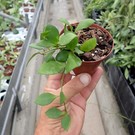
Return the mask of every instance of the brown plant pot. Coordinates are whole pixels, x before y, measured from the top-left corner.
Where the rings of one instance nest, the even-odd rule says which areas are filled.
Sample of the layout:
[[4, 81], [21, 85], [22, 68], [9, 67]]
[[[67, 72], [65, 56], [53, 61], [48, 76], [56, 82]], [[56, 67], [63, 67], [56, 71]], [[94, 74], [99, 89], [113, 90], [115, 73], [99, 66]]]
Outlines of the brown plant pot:
[[23, 3], [22, 5], [25, 7], [29, 6], [28, 5], [28, 3]]
[[14, 68], [14, 66], [8, 65], [5, 67], [4, 75], [7, 76], [11, 76]]
[[17, 47], [21, 47], [23, 45], [23, 41], [17, 41], [16, 44]]
[[[113, 41], [112, 43], [112, 47], [109, 53], [104, 57], [99, 60], [95, 61], [82, 61], [82, 65], [81, 66], [76, 68], [73, 70], [76, 75], [80, 74], [81, 73], [90, 73], [88, 74], [93, 75], [95, 72], [97, 68], [103, 60], [107, 58], [112, 52], [114, 45]], [[111, 35], [107, 30], [100, 26], [96, 24], [94, 24], [89, 27], [94, 27], [102, 31], [107, 34], [110, 39], [113, 39]]]
[[35, 9], [33, 8], [32, 7], [31, 12], [35, 12]]
[[6, 50], [5, 49], [5, 47], [4, 46], [0, 46], [0, 51]]
[[5, 54], [5, 56], [9, 62], [11, 59], [11, 55], [12, 54], [9, 53]]
[[29, 12], [29, 8], [24, 8], [25, 13], [26, 12]]
[[5, 61], [4, 60], [0, 60], [0, 65], [4, 65]]
[[[95, 72], [97, 68], [103, 60], [107, 58], [112, 52], [114, 45], [113, 40], [112, 42], [111, 49], [109, 53], [107, 55], [96, 61], [82, 61], [82, 62], [81, 66], [76, 68], [73, 70], [76, 76], [77, 75], [81, 73], [90, 73], [88, 74], [93, 75]], [[107, 34], [108, 38], [109, 39], [113, 39], [110, 33], [105, 29], [97, 24], [94, 24], [89, 27], [93, 27], [96, 28]], [[70, 24], [73, 26], [77, 26], [78, 23], [73, 23], [75, 24]], [[60, 34], [61, 34], [65, 31], [63, 29]], [[69, 26], [68, 29], [70, 29]]]

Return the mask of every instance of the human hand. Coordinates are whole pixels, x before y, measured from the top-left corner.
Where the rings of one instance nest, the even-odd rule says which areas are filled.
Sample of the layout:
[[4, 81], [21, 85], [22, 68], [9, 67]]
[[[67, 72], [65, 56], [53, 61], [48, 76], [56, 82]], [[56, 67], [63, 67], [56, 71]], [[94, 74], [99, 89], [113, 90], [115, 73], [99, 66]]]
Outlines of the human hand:
[[[77, 76], [72, 79], [72, 75], [70, 74], [65, 75], [64, 78], [63, 92], [67, 99], [66, 101], [66, 105], [67, 111], [71, 118], [71, 123], [69, 128], [68, 131], [65, 131], [61, 126], [61, 118], [57, 119], [51, 119], [46, 116], [45, 113], [47, 110], [53, 107], [57, 107], [59, 109], [63, 111], [65, 109], [63, 105], [60, 105], [59, 100], [59, 99], [54, 100], [52, 103], [46, 106], [41, 108], [41, 112], [39, 120], [37, 127], [35, 131], [35, 135], [80, 135], [81, 130], [83, 125], [85, 113], [86, 106], [86, 102], [93, 90], [97, 84], [101, 76], [103, 71], [102, 68], [98, 67], [95, 73], [91, 76], [89, 74], [85, 73], [83, 73]], [[60, 74], [56, 75], [53, 75], [49, 76], [46, 88], [45, 87], [45, 91], [51, 93], [55, 95], [59, 95], [60, 91], [61, 91], [60, 88], [61, 83], [60, 82], [62, 75]]]

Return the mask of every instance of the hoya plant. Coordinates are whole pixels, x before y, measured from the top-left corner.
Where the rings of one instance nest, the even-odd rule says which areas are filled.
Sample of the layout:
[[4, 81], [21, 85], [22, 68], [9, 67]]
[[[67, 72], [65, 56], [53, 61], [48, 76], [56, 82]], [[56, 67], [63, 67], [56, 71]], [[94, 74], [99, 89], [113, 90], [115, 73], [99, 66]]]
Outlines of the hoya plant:
[[[46, 75], [55, 74], [59, 73], [66, 74], [73, 70], [74, 68], [78, 67], [82, 64], [82, 60], [79, 57], [79, 55], [85, 52], [89, 52], [90, 51], [96, 47], [96, 38], [92, 38], [88, 39], [84, 42], [81, 44], [78, 43], [78, 38], [77, 34], [79, 31], [88, 27], [94, 23], [94, 20], [90, 19], [86, 19], [81, 21], [80, 22], [76, 27], [70, 24], [67, 20], [62, 18], [60, 20], [64, 25], [63, 33], [59, 34], [59, 30], [54, 26], [49, 24], [44, 28], [42, 33], [40, 35], [40, 40], [39, 42], [35, 44], [31, 44], [30, 46], [38, 50], [38, 52], [33, 55], [29, 60], [29, 61], [35, 56], [39, 54], [44, 56], [43, 62], [40, 67], [38, 71], [39, 74]], [[62, 111], [58, 109], [53, 107], [45, 112], [48, 117], [54, 119], [61, 117], [62, 117], [62, 122], [61, 120], [62, 127], [66, 130], [68, 130], [70, 123], [70, 116], [66, 110], [66, 108], [63, 113]], [[46, 92], [38, 96], [35, 102], [39, 105], [44, 106], [49, 104], [55, 100], [58, 96]], [[59, 102], [60, 104], [65, 106], [66, 97], [63, 92], [61, 87], [61, 91], [59, 96], [60, 100]], [[63, 82], [63, 80], [60, 81]], [[61, 86], [63, 85], [62, 83]]]

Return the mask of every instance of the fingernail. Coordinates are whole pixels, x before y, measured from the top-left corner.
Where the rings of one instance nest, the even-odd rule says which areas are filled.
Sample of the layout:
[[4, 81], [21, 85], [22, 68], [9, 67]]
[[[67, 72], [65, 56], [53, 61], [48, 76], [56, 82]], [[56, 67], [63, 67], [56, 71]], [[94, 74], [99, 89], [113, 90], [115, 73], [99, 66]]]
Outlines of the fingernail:
[[80, 81], [85, 85], [83, 86], [87, 86], [90, 82], [91, 80], [91, 76], [89, 74], [85, 73], [80, 75]]

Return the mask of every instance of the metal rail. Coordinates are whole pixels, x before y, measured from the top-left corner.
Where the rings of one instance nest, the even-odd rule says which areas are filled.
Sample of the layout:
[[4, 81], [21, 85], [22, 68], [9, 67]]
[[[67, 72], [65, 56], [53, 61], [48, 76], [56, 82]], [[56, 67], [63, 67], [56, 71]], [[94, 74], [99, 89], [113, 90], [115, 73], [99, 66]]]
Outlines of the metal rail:
[[43, 7], [44, 0], [39, 0], [37, 4], [36, 10], [34, 15], [33, 20], [29, 27], [28, 33], [24, 43], [19, 57], [11, 78], [8, 90], [7, 91], [6, 96], [5, 96], [3, 104], [0, 111], [0, 135], [9, 135], [10, 133], [11, 128], [12, 124], [12, 117], [14, 113], [13, 114], [16, 105], [18, 105], [19, 110], [21, 110], [21, 108], [18, 97], [18, 92], [20, 88], [20, 85], [26, 65], [27, 56], [29, 51], [29, 45], [31, 42], [33, 38], [34, 35], [36, 39], [36, 29], [39, 19], [40, 13], [44, 6]]

